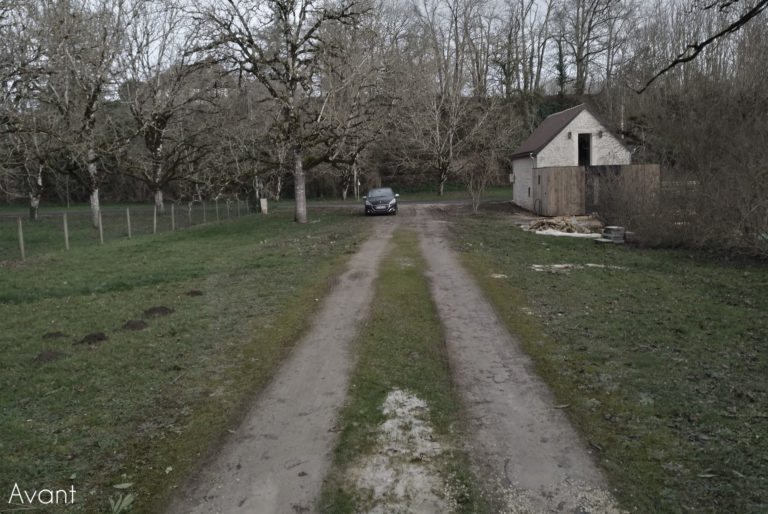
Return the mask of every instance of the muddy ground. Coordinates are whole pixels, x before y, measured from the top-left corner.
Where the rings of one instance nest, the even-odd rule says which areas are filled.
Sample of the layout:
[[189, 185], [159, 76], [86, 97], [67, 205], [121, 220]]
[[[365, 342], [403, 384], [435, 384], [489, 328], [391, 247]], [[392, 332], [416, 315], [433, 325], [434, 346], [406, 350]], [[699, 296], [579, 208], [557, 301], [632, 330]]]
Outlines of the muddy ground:
[[[364, 319], [371, 300], [379, 262], [387, 250], [390, 233], [400, 225], [416, 230], [429, 270], [430, 289], [445, 331], [451, 366], [464, 409], [466, 442], [477, 475], [499, 512], [617, 512], [604, 480], [585, 446], [556, 405], [548, 389], [533, 372], [531, 363], [500, 321], [468, 273], [461, 267], [448, 241], [447, 220], [428, 205], [402, 205], [397, 216], [371, 219], [375, 233], [349, 261], [348, 269], [325, 299], [307, 334], [297, 344], [269, 387], [256, 399], [244, 421], [201, 475], [193, 478], [177, 495], [168, 513], [233, 513], [237, 512], [280, 513], [313, 512], [337, 437], [336, 417], [345, 397], [354, 360], [349, 347]], [[397, 511], [424, 512], [423, 506], [394, 505]]]

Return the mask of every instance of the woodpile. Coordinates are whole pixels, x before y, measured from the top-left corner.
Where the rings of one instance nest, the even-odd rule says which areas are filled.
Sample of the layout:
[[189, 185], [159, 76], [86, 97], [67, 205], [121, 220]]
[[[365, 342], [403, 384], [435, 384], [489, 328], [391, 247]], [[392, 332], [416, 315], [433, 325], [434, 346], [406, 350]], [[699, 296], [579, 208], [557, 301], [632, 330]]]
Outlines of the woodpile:
[[529, 231], [554, 230], [567, 233], [590, 233], [589, 228], [583, 226], [578, 223], [572, 218], [560, 217], [555, 217], [557, 218], [544, 219], [533, 222], [529, 227]]

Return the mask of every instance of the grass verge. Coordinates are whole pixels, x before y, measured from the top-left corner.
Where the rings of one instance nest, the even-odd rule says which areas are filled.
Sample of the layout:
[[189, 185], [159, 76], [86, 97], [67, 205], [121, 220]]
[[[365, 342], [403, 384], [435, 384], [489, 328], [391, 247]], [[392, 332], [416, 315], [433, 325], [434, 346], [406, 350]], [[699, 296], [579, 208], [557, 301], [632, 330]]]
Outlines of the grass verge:
[[16, 482], [22, 490], [76, 489], [76, 501], [67, 512], [108, 512], [110, 499], [129, 494], [135, 496], [134, 512], [157, 512], [177, 484], [201, 464], [230, 426], [237, 422], [254, 393], [264, 384], [300, 334], [332, 276], [360, 240], [363, 225], [354, 217], [322, 212], [305, 225], [292, 224], [289, 216], [245, 217], [235, 221], [167, 234], [116, 241], [97, 248], [74, 248], [69, 252], [54, 252], [14, 265], [13, 273], [0, 272], [0, 352], [3, 356], [3, 372], [0, 378], [0, 455], [0, 491], [10, 491]]
[[[704, 255], [680, 251], [643, 250], [627, 247], [599, 246], [590, 241], [538, 236], [515, 228], [506, 217], [486, 215], [456, 218], [456, 234], [464, 261], [543, 376], [597, 455], [624, 506], [639, 512], [765, 512], [768, 508], [768, 359], [768, 264], [752, 262], [723, 262]], [[531, 265], [576, 264], [571, 270], [552, 272], [532, 270]]]
[[[381, 406], [394, 390], [406, 391], [424, 401], [429, 409], [426, 421], [433, 427], [436, 438], [446, 449], [436, 463], [459, 512], [476, 512], [481, 509], [479, 496], [469, 473], [469, 458], [457, 447], [460, 430], [459, 404], [452, 385], [442, 330], [423, 275], [424, 264], [417, 247], [416, 236], [410, 232], [400, 231], [395, 233], [393, 251], [382, 263], [369, 319], [363, 328], [359, 342], [359, 362], [353, 374], [348, 399], [340, 420], [341, 434], [334, 456], [333, 468], [324, 486], [321, 507], [321, 511], [337, 513], [367, 511], [377, 502], [370, 491], [357, 489], [350, 476], [351, 471], [380, 452], [377, 447], [383, 423], [387, 420]], [[419, 459], [415, 454], [407, 457]]]

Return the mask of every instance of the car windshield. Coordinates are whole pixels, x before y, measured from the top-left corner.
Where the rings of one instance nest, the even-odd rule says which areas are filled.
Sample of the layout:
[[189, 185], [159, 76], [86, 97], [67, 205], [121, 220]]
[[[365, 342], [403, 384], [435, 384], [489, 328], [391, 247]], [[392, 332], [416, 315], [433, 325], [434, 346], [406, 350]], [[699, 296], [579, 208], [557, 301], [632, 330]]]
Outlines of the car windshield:
[[367, 196], [370, 198], [383, 197], [393, 197], [394, 195], [392, 189], [388, 188], [383, 188], [379, 189], [374, 189], [369, 191]]

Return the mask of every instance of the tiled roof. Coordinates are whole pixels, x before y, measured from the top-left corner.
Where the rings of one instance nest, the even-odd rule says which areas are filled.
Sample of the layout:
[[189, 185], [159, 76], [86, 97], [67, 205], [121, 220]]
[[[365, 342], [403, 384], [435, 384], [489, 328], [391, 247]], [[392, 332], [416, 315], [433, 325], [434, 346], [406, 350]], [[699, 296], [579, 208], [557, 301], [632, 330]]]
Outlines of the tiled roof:
[[512, 158], [527, 156], [531, 154], [536, 154], [541, 150], [579, 114], [585, 110], [590, 110], [584, 103], [579, 105], [551, 115], [546, 118], [542, 122], [529, 137], [524, 140], [514, 153]]

